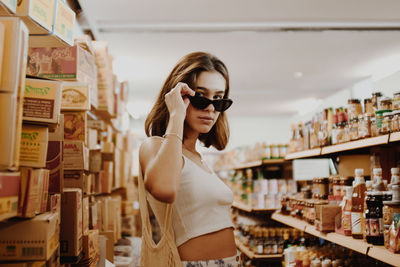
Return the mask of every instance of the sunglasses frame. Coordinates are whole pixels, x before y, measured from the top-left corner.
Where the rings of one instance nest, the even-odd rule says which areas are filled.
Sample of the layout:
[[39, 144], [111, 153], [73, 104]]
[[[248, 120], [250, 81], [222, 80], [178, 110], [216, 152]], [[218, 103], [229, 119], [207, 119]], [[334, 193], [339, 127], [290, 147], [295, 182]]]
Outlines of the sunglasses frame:
[[[193, 107], [197, 108], [195, 109], [203, 110], [211, 104], [214, 106], [215, 110], [219, 112], [223, 112], [227, 110], [233, 103], [232, 99], [227, 98], [211, 100], [203, 96], [201, 96], [197, 93], [196, 92], [195, 96], [188, 96], [189, 100]], [[218, 104], [222, 102], [224, 103], [228, 103], [230, 104]], [[203, 101], [203, 103], [199, 103], [196, 101]], [[222, 105], [223, 105], [224, 108], [218, 108]]]

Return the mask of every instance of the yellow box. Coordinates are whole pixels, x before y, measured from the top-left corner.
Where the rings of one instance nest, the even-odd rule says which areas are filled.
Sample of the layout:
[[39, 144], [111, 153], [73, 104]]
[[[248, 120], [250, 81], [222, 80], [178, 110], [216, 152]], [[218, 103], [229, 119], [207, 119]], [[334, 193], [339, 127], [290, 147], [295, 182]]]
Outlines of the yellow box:
[[67, 170], [89, 170], [89, 151], [82, 141], [65, 141], [64, 144], [64, 169]]
[[16, 16], [21, 17], [27, 25], [31, 34], [46, 34], [52, 31], [53, 27], [54, 16], [55, 4], [55, 0], [22, 0], [18, 2], [16, 13]]
[[62, 85], [62, 97], [61, 110], [65, 111], [74, 110], [91, 110], [91, 104], [90, 87], [88, 84], [75, 82], [64, 82]]
[[57, 0], [56, 17], [54, 28], [54, 35], [56, 36], [68, 44], [72, 46], [74, 43], [74, 34], [75, 14], [73, 10], [69, 8], [67, 4], [63, 1], [61, 0]]
[[55, 81], [44, 80], [36, 79], [26, 79], [24, 95], [24, 101], [23, 120], [36, 122], [57, 124], [60, 111], [61, 103], [61, 82]]
[[46, 162], [48, 143], [48, 127], [30, 126], [24, 125], [22, 128], [21, 138], [20, 145], [20, 165], [22, 166], [43, 168], [46, 166]]

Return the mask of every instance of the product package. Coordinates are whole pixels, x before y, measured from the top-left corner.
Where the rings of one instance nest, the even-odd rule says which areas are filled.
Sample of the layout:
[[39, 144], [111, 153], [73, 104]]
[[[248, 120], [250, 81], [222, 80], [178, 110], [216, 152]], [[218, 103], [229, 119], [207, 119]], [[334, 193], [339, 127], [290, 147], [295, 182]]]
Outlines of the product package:
[[87, 146], [88, 142], [88, 128], [87, 126], [88, 116], [86, 112], [64, 112], [64, 139], [66, 140], [77, 141], [83, 141]]
[[64, 141], [64, 170], [89, 170], [89, 151], [82, 141]]
[[46, 168], [50, 170], [50, 177], [49, 192], [54, 193], [62, 193], [63, 187], [64, 166], [63, 155], [64, 133], [64, 115], [60, 114], [59, 118], [59, 122], [56, 128], [49, 128], [49, 138], [46, 163]]
[[26, 79], [24, 95], [24, 101], [23, 118], [25, 121], [29, 121], [43, 123], [49, 123], [54, 124], [58, 123], [58, 117], [60, 113], [61, 99], [61, 83], [57, 81], [53, 81], [37, 79]]
[[0, 247], [0, 261], [10, 260], [14, 261], [17, 260], [21, 261], [34, 260], [48, 260], [53, 255], [59, 244], [59, 233], [58, 214], [52, 213], [44, 213], [30, 220], [10, 221], [0, 225], [0, 234], [1, 238]]
[[46, 166], [46, 162], [48, 146], [48, 127], [34, 126], [23, 125], [22, 129], [20, 145], [20, 166], [44, 168]]
[[15, 14], [16, 12], [17, 5], [17, 1], [13, 0], [0, 0], [0, 16], [7, 16]]
[[88, 235], [89, 231], [89, 197], [83, 197], [82, 202], [82, 234], [84, 235]]
[[64, 173], [64, 188], [77, 188], [81, 189], [83, 194], [88, 196], [91, 192], [91, 178], [92, 174], [87, 174], [83, 171], [75, 170], [66, 170]]
[[82, 194], [80, 189], [64, 189], [62, 198], [61, 217], [60, 252], [62, 256], [77, 258], [82, 250]]
[[98, 145], [98, 131], [95, 129], [88, 128], [88, 136], [87, 140], [88, 144], [87, 144], [89, 149], [91, 150], [95, 150], [100, 148], [100, 145]]
[[52, 31], [53, 26], [55, 5], [55, 0], [22, 0], [18, 2], [16, 12], [16, 16], [20, 17], [25, 23], [29, 29], [30, 34], [47, 34]]
[[102, 161], [102, 155], [100, 150], [90, 150], [89, 159], [89, 171], [93, 173], [97, 173], [101, 171]]
[[112, 189], [113, 179], [113, 169], [114, 163], [111, 161], [104, 161], [103, 164], [103, 172], [100, 172], [101, 178], [101, 192], [104, 193], [111, 193]]
[[53, 47], [72, 46], [74, 43], [74, 30], [75, 20], [76, 16], [74, 12], [68, 5], [65, 1], [61, 0], [55, 0], [55, 10], [54, 12], [55, 20], [50, 34], [44, 33], [30, 36], [30, 47], [42, 47], [44, 46], [49, 47]]
[[[17, 110], [17, 98], [14, 94], [6, 93], [0, 93], [0, 128], [2, 129], [0, 132], [0, 170], [17, 169], [19, 164], [19, 150], [16, 150], [16, 143], [17, 141], [19, 146], [21, 136], [20, 132], [18, 133], [16, 128], [17, 120], [16, 116]], [[13, 159], [16, 154], [18, 157], [18, 163]], [[21, 119], [18, 123], [22, 124]]]
[[18, 202], [20, 186], [20, 172], [0, 172], [0, 221], [16, 216], [17, 216], [18, 212]]
[[92, 91], [90, 85], [86, 83], [74, 82], [64, 82], [62, 86], [62, 102], [61, 109], [64, 111], [81, 111], [90, 110], [91, 108], [92, 96], [91, 98]]
[[100, 251], [99, 250], [99, 231], [97, 230], [89, 230], [87, 234], [83, 236], [83, 247], [84, 255], [85, 253], [84, 259], [89, 260], [92, 264], [97, 262], [99, 258]]

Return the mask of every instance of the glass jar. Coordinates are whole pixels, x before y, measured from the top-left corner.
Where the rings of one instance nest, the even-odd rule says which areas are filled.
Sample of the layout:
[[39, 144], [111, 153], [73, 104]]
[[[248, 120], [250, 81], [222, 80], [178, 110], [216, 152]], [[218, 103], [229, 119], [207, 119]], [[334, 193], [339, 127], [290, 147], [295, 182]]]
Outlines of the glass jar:
[[359, 138], [359, 134], [358, 130], [359, 126], [359, 122], [358, 118], [353, 118], [349, 124], [350, 129], [349, 134], [350, 141], [358, 140]]
[[359, 139], [371, 137], [371, 117], [369, 114], [359, 115], [358, 126], [358, 137]]
[[400, 125], [399, 121], [400, 117], [400, 110], [396, 110], [392, 112], [391, 129], [392, 132], [400, 131]]
[[388, 98], [382, 98], [380, 101], [380, 106], [379, 106], [381, 110], [392, 110], [392, 99]]
[[381, 133], [382, 129], [382, 123], [384, 119], [384, 114], [392, 111], [390, 110], [379, 110], [375, 111], [376, 122], [376, 125], [378, 133], [378, 134]]
[[371, 98], [367, 98], [365, 99], [364, 100], [364, 112], [365, 114], [369, 114], [370, 116], [374, 116], [374, 111], [372, 103], [372, 99]]
[[349, 99], [348, 102], [348, 116], [349, 120], [351, 120], [357, 118], [362, 112], [362, 107], [359, 99]]
[[380, 131], [381, 134], [387, 134], [391, 132], [391, 130], [392, 112], [386, 112], [384, 113], [383, 114], [383, 118]]
[[400, 108], [400, 92], [396, 92], [398, 93], [394, 93], [394, 97], [392, 103], [392, 109], [395, 110], [399, 110]]
[[374, 112], [381, 109], [379, 105], [380, 105], [380, 100], [382, 97], [382, 93], [380, 92], [375, 92], [372, 94], [372, 98], [371, 98], [373, 110]]
[[341, 178], [339, 177], [334, 177], [333, 180], [333, 195], [336, 199], [336, 197], [340, 197], [341, 195], [341, 187], [340, 182]]
[[376, 119], [377, 118], [373, 117], [371, 119], [371, 137], [375, 137], [379, 135], [379, 128], [378, 128], [376, 123]]

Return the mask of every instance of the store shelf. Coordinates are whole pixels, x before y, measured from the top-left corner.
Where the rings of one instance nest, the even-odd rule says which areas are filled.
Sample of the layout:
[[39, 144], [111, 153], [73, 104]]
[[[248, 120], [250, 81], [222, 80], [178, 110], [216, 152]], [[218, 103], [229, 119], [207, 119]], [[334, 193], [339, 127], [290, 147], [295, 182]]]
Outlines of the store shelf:
[[396, 254], [391, 252], [384, 247], [382, 246], [372, 246], [369, 250], [367, 254], [367, 255], [371, 257], [379, 260], [388, 264], [390, 264], [394, 266], [400, 266], [400, 254]]
[[248, 212], [273, 212], [277, 210], [278, 209], [270, 209], [252, 208], [251, 206], [243, 204], [244, 203], [234, 202], [233, 201], [232, 207], [236, 208], [237, 209]]
[[400, 132], [394, 132], [396, 133], [391, 133], [390, 135], [389, 142], [396, 142], [400, 141]]
[[237, 238], [235, 237], [236, 244], [239, 250], [247, 256], [248, 258], [253, 259], [278, 259], [282, 258], [282, 254], [266, 255], [259, 255], [254, 253]]
[[287, 154], [285, 158], [287, 160], [297, 159], [311, 157], [319, 156], [321, 153], [321, 148], [317, 148], [315, 149], [307, 150], [293, 153]]
[[271, 218], [282, 223], [292, 227], [298, 229], [302, 231], [305, 231], [306, 227], [308, 224], [305, 222], [294, 218], [290, 216], [283, 215], [277, 212], [273, 213], [275, 214], [272, 214]]
[[285, 159], [281, 158], [283, 159], [270, 159], [262, 160], [262, 165], [277, 164], [281, 164], [285, 163]]
[[228, 166], [217, 170], [215, 171], [233, 170], [237, 170], [249, 168], [259, 167], [263, 165], [264, 165], [283, 164], [285, 161], [285, 159], [269, 159], [265, 160], [261, 160], [244, 163], [234, 166]]
[[369, 147], [386, 144], [389, 142], [389, 135], [383, 135], [381, 136], [375, 137], [353, 141], [341, 144], [334, 145], [325, 147], [322, 148], [321, 155], [325, 155], [335, 153], [363, 148]]

